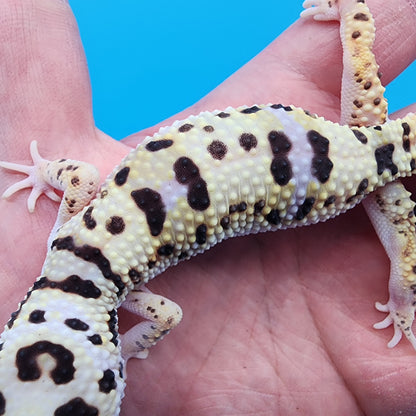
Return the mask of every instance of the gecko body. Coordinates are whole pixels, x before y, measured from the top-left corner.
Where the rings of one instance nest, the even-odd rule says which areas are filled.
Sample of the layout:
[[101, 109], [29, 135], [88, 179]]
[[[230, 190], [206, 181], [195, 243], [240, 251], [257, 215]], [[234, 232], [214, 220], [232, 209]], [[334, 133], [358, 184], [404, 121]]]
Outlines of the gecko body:
[[[70, 219], [61, 220], [52, 234], [49, 250], [41, 274], [7, 324], [1, 338], [0, 365], [0, 415], [63, 415], [114, 416], [119, 414], [124, 385], [124, 366], [129, 357], [146, 357], [148, 348], [170, 331], [181, 320], [182, 310], [174, 303], [145, 289], [143, 285], [168, 267], [202, 252], [229, 237], [312, 224], [329, 219], [353, 207], [369, 194], [401, 177], [413, 175], [416, 169], [416, 115], [410, 114], [399, 120], [385, 122], [384, 108], [374, 112], [380, 125], [366, 127], [366, 114], [359, 116], [359, 122], [340, 125], [291, 106], [269, 103], [202, 113], [177, 122], [145, 140], [114, 169], [91, 202]], [[378, 196], [372, 210], [389, 209], [394, 234], [401, 227], [401, 236], [414, 226], [414, 208], [396, 188]], [[398, 250], [398, 289], [407, 297], [404, 305], [414, 314], [414, 288], [416, 284], [416, 257], [404, 256]], [[148, 319], [121, 336], [121, 350], [116, 311], [120, 304]], [[50, 173], [57, 181], [64, 171], [69, 172], [69, 187], [76, 188], [78, 174], [73, 161], [60, 160], [50, 164]], [[370, 83], [379, 84], [372, 78], [362, 80], [363, 90], [370, 90], [375, 107], [382, 103], [382, 90], [372, 89]], [[399, 328], [413, 344], [413, 334], [407, 325]], [[361, 11], [353, 10], [359, 22], [368, 22]], [[391, 305], [379, 305], [380, 311], [391, 312]], [[356, 2], [343, 0], [345, 4], [357, 7]], [[409, 239], [403, 244], [414, 249]], [[11, 169], [17, 166], [2, 165]], [[24, 390], [25, 400], [20, 399]]]

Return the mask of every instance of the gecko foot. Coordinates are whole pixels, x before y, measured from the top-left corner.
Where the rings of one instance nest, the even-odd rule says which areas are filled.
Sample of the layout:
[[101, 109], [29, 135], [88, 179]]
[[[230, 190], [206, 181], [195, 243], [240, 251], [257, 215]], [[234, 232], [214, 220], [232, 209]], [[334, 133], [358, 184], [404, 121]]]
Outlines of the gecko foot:
[[335, 1], [321, 0], [305, 0], [303, 4], [304, 11], [301, 12], [301, 18], [307, 18], [311, 16], [316, 20], [321, 21], [339, 20], [339, 12], [337, 7]]
[[149, 348], [157, 343], [179, 323], [182, 318], [182, 311], [179, 305], [168, 299], [159, 295], [153, 293], [143, 285], [140, 289], [134, 289], [131, 291], [122, 305], [126, 309], [140, 316], [146, 320], [139, 323], [133, 327], [124, 334], [120, 335], [122, 347], [122, 355], [126, 361], [131, 358], [138, 358], [142, 359], [147, 357]]
[[376, 302], [375, 306], [378, 311], [389, 313], [388, 314], [385, 319], [373, 325], [374, 329], [384, 329], [393, 324], [394, 330], [394, 335], [387, 345], [390, 349], [394, 347], [400, 342], [403, 333], [416, 351], [416, 338], [412, 330], [412, 325], [414, 318], [414, 308], [410, 307], [405, 311], [399, 311], [395, 308], [391, 306], [390, 301], [386, 304], [381, 304], [380, 302]]
[[29, 212], [33, 212], [35, 208], [36, 200], [43, 194], [55, 201], [59, 202], [62, 199], [53, 191], [53, 187], [44, 180], [42, 173], [45, 169], [46, 165], [49, 161], [41, 157], [38, 150], [36, 141], [32, 141], [30, 145], [30, 152], [34, 166], [30, 166], [19, 164], [0, 161], [0, 167], [28, 175], [28, 177], [20, 181], [15, 183], [6, 189], [2, 196], [3, 198], [7, 198], [19, 191], [26, 188], [32, 188], [32, 189], [27, 201], [27, 205]]

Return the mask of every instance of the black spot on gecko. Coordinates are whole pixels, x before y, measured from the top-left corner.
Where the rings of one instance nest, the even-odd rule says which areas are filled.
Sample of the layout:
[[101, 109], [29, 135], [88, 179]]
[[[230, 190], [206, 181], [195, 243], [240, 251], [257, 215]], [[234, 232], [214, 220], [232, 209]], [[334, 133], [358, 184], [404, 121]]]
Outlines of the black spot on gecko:
[[369, 19], [369, 17], [364, 13], [357, 13], [354, 15], [354, 19], [360, 21], [368, 21]]
[[110, 341], [111, 342], [116, 346], [118, 345], [118, 324], [117, 313], [116, 309], [111, 310], [113, 311], [108, 312], [109, 316], [108, 324], [109, 330], [112, 335], [112, 337]]
[[311, 171], [312, 175], [318, 179], [320, 183], [325, 183], [329, 179], [331, 171], [333, 167], [333, 162], [328, 158], [329, 148], [329, 140], [321, 135], [315, 130], [312, 130], [307, 133], [307, 138], [312, 147], [314, 154], [312, 161]]
[[276, 109], [283, 109], [285, 111], [290, 112], [288, 111], [293, 111], [293, 108], [290, 106], [285, 106], [281, 104], [274, 104], [270, 106], [271, 108]]
[[178, 260], [183, 260], [189, 257], [190, 256], [188, 252], [181, 252], [178, 256]]
[[152, 260], [150, 260], [147, 265], [149, 269], [153, 269], [156, 265], [156, 261]]
[[190, 186], [188, 192], [188, 202], [191, 208], [200, 211], [206, 210], [210, 206], [210, 201], [206, 183], [201, 177], [200, 179]]
[[116, 184], [116, 185], [121, 186], [125, 184], [128, 178], [130, 170], [130, 167], [125, 167], [116, 173], [114, 180]]
[[356, 39], [361, 36], [361, 35], [360, 31], [354, 31], [351, 36], [353, 39]]
[[85, 212], [82, 217], [85, 225], [87, 229], [92, 230], [96, 227], [97, 224], [95, 219], [92, 216], [93, 207], [91, 205]]
[[402, 123], [403, 132], [403, 136], [409, 136], [411, 129], [410, 131], [410, 127], [408, 123], [404, 122], [405, 123]]
[[358, 197], [364, 195], [365, 192], [368, 187], [369, 183], [368, 179], [366, 178], [364, 178], [360, 183], [357, 188], [355, 195], [350, 196], [352, 197], [347, 198], [346, 203], [350, 203], [351, 202]]
[[111, 392], [109, 391], [116, 389], [117, 385], [116, 381], [115, 380], [115, 376], [113, 371], [109, 369], [108, 369], [106, 370], [105, 370], [102, 378], [98, 381], [99, 387], [100, 392], [106, 393], [107, 394]]
[[52, 242], [51, 249], [55, 248], [54, 247], [58, 250], [65, 250], [72, 251], [75, 247], [74, 240], [73, 242], [73, 237], [69, 236], [57, 239]]
[[106, 221], [106, 227], [107, 231], [111, 233], [113, 235], [115, 235], [119, 234], [123, 232], [125, 228], [125, 224], [123, 218], [122, 218], [118, 216], [112, 216], [111, 218]]
[[18, 310], [12, 313], [10, 318], [6, 324], [9, 329], [11, 329], [13, 326], [15, 321], [19, 315], [21, 310], [21, 306], [23, 305], [20, 305]]
[[394, 164], [393, 159], [394, 146], [391, 142], [389, 144], [382, 146], [375, 150], [375, 157], [377, 164], [377, 172], [380, 176], [384, 171], [384, 170], [389, 169], [392, 175], [396, 175], [398, 171], [398, 167]]
[[75, 372], [74, 361], [74, 356], [72, 352], [60, 344], [55, 344], [48, 341], [39, 341], [29, 346], [21, 348], [16, 352], [16, 366], [18, 370], [18, 376], [20, 380], [24, 382], [38, 380], [41, 376], [41, 370], [37, 363], [37, 357], [40, 355], [45, 353], [50, 355], [55, 359], [56, 363], [55, 367], [49, 374], [56, 385], [69, 383], [73, 378]]
[[46, 322], [46, 320], [44, 316], [45, 315], [45, 311], [43, 310], [35, 310], [31, 312], [28, 319], [30, 323], [38, 324], [44, 322]]
[[174, 165], [174, 169], [177, 181], [182, 184], [189, 184], [194, 181], [200, 178], [199, 170], [195, 163], [190, 159], [186, 157], [181, 157], [176, 161]]
[[80, 247], [76, 247], [73, 241], [73, 238], [69, 236], [55, 240], [52, 244], [52, 248], [56, 247], [57, 251], [64, 249], [73, 252], [75, 256], [80, 258], [87, 262], [95, 264], [105, 278], [112, 281], [118, 290], [118, 295], [122, 295], [125, 288], [125, 285], [119, 275], [112, 272], [110, 261], [104, 256], [99, 248], [85, 244]]
[[146, 144], [145, 148], [149, 151], [154, 152], [167, 148], [168, 148], [173, 145], [173, 140], [167, 139], [160, 139], [162, 140], [150, 141], [150, 142]]
[[241, 147], [246, 151], [248, 152], [249, 151], [257, 146], [257, 139], [254, 134], [248, 133], [243, 133], [239, 138], [239, 142]]
[[416, 163], [415, 159], [411, 159], [410, 163], [410, 167], [412, 171], [416, 169]]
[[71, 184], [75, 187], [79, 185], [80, 184], [80, 180], [78, 176], [74, 176], [73, 178], [72, 176], [70, 183], [71, 181]]
[[314, 119], [318, 118], [316, 115], [311, 113], [307, 110], [303, 110], [306, 115]]
[[187, 200], [190, 207], [196, 210], [202, 211], [208, 208], [210, 204], [210, 200], [206, 183], [200, 176], [199, 170], [195, 163], [189, 157], [180, 157], [174, 164], [173, 168], [176, 176], [176, 180], [180, 183], [188, 186]]
[[254, 204], [254, 214], [256, 215], [260, 215], [262, 211], [265, 206], [265, 202], [264, 200], [260, 200]]
[[97, 408], [93, 406], [88, 405], [82, 398], [76, 397], [65, 404], [56, 409], [53, 416], [77, 416], [75, 415], [84, 416], [98, 416], [99, 412]]
[[203, 129], [205, 131], [209, 133], [215, 132], [214, 131], [214, 127], [210, 125], [206, 125], [208, 126], [204, 126]]
[[230, 117], [230, 114], [225, 112], [221, 112], [216, 115], [220, 118], [226, 118]]
[[205, 224], [201, 224], [197, 227], [196, 232], [196, 240], [197, 244], [201, 245], [206, 243], [206, 239], [207, 227]]
[[131, 192], [131, 196], [138, 207], [145, 213], [147, 222], [152, 236], [157, 236], [162, 232], [164, 223], [166, 218], [166, 213], [165, 206], [162, 199], [161, 195], [157, 192], [149, 188], [142, 188], [144, 189], [135, 190]]
[[245, 202], [240, 202], [242, 203], [230, 205], [229, 208], [229, 213], [231, 214], [237, 212], [244, 212], [247, 208], [247, 203]]
[[81, 331], [86, 331], [89, 329], [89, 325], [82, 321], [82, 320], [76, 318], [72, 318], [70, 319], [66, 319], [64, 322], [67, 326], [74, 330]]
[[277, 225], [281, 223], [280, 215], [277, 209], [273, 209], [266, 215], [266, 219], [270, 224], [274, 225]]
[[410, 141], [409, 137], [410, 131], [410, 127], [408, 123], [404, 122], [403, 124], [402, 122], [403, 134], [402, 136], [403, 140], [403, 148], [406, 152], [410, 152]]
[[136, 284], [140, 282], [142, 277], [141, 273], [135, 269], [133, 268], [129, 270], [128, 275], [130, 278], [132, 282], [132, 283]]
[[241, 109], [241, 113], [246, 114], [253, 114], [261, 110], [260, 108], [256, 106], [251, 106], [253, 107], [246, 108], [242, 110]]
[[375, 130], [382, 131], [382, 127], [379, 125], [375, 126], [372, 128]]
[[63, 171], [63, 168], [61, 168], [57, 171], [57, 175], [56, 177], [58, 180]]
[[[65, 199], [64, 199], [69, 208], [73, 208], [75, 205], [77, 201], [74, 199], [69, 200], [66, 196]], [[74, 211], [68, 211], [71, 213]]]
[[315, 202], [315, 198], [313, 197], [307, 197], [309, 198], [305, 198], [305, 199], [301, 206], [299, 206], [298, 210], [295, 216], [296, 220], [300, 220], [299, 221], [303, 219], [309, 214], [312, 209]]
[[174, 251], [174, 245], [168, 244], [167, 244], [158, 248], [157, 252], [159, 256], [170, 256]]
[[187, 123], [185, 124], [184, 124], [178, 128], [178, 131], [181, 132], [181, 133], [190, 131], [194, 126], [191, 124]]
[[367, 144], [368, 140], [367, 136], [363, 133], [360, 131], [355, 129], [351, 129], [351, 130], [357, 139], [363, 144]]
[[28, 300], [30, 298], [31, 294], [35, 288], [34, 285], [27, 293], [25, 298], [21, 301], [19, 305], [18, 310], [12, 313], [11, 312], [11, 316], [6, 325], [9, 329], [12, 328], [13, 325], [15, 321], [19, 315], [23, 306]]
[[95, 334], [90, 336], [89, 335], [88, 340], [94, 345], [102, 345], [103, 341], [102, 342], [102, 338], [99, 334]]
[[90, 280], [82, 280], [79, 276], [75, 275], [71, 275], [62, 281], [57, 282], [49, 280], [47, 277], [42, 277], [36, 281], [33, 287], [33, 290], [37, 290], [46, 288], [57, 289], [64, 291], [63, 292], [76, 294], [86, 298], [98, 299], [101, 295], [101, 290]]
[[271, 131], [268, 135], [268, 139], [270, 144], [273, 155], [273, 159], [271, 163], [270, 169], [273, 177], [276, 183], [282, 186], [286, 185], [293, 176], [291, 165], [289, 160], [287, 156], [291, 148], [291, 144], [289, 139], [283, 132], [279, 131]]
[[4, 415], [5, 413], [6, 406], [6, 402], [3, 394], [0, 391], [0, 415]]
[[220, 220], [220, 224], [223, 229], [225, 230], [229, 228], [230, 226], [230, 218], [227, 216], [224, 217]]
[[227, 147], [224, 142], [217, 140], [215, 140], [209, 144], [207, 148], [208, 151], [214, 159], [221, 160], [224, 158], [227, 152]]
[[369, 183], [369, 182], [367, 178], [364, 178], [360, 183], [357, 188], [356, 194], [359, 195], [363, 195], [368, 187]]
[[329, 196], [325, 201], [324, 204], [325, 207], [329, 207], [328, 206], [333, 204], [336, 200], [336, 196], [334, 195]]
[[74, 254], [79, 257], [86, 261], [94, 264], [98, 267], [102, 274], [105, 278], [112, 281], [118, 290], [118, 295], [122, 295], [124, 288], [125, 290], [125, 285], [119, 275], [112, 272], [111, 268], [111, 264], [109, 260], [102, 254], [101, 250], [95, 247], [87, 245], [82, 246], [74, 249]]
[[368, 81], [363, 85], [365, 86], [363, 86], [365, 90], [369, 90], [372, 86], [372, 82]]
[[357, 108], [361, 108], [363, 106], [363, 102], [356, 99], [356, 100], [353, 101], [353, 103]]

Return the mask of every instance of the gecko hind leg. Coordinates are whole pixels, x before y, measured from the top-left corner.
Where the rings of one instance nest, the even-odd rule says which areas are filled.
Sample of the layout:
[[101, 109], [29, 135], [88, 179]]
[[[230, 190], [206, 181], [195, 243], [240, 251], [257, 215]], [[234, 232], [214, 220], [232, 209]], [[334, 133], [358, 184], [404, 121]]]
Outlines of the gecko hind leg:
[[159, 341], [182, 320], [182, 310], [176, 303], [164, 297], [155, 294], [143, 286], [139, 289], [135, 289], [131, 291], [122, 305], [126, 309], [144, 318], [145, 320], [134, 326], [124, 334], [120, 335], [122, 348], [122, 355], [126, 362], [129, 358], [147, 358], [149, 348], [154, 345]]
[[387, 317], [374, 325], [374, 329], [383, 329], [394, 325], [394, 334], [388, 345], [391, 349], [399, 342], [404, 334], [416, 351], [416, 339], [412, 329], [416, 306], [416, 217], [414, 212], [416, 204], [410, 198], [410, 194], [399, 181], [387, 185], [368, 196], [364, 202], [365, 207], [381, 242], [390, 260], [391, 265], [390, 269], [389, 290], [390, 298], [386, 304], [377, 302], [375, 306], [377, 310], [388, 313]]

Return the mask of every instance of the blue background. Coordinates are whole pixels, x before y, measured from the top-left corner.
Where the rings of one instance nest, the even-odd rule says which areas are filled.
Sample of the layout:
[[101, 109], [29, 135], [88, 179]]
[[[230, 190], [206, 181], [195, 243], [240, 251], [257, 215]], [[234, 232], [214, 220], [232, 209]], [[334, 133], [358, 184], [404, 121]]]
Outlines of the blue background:
[[[263, 0], [259, 3], [246, 0], [214, 0], [198, 2], [186, 0], [159, 0], [151, 2], [140, 0], [69, 0], [77, 20], [87, 57], [93, 90], [94, 115], [97, 126], [112, 137], [119, 139], [155, 124], [196, 102], [264, 48], [280, 33], [298, 18], [301, 9], [301, 1], [289, 1], [285, 7], [282, 0]], [[389, 86], [387, 96], [391, 112], [415, 101], [414, 81], [416, 77], [416, 65], [414, 64]]]

